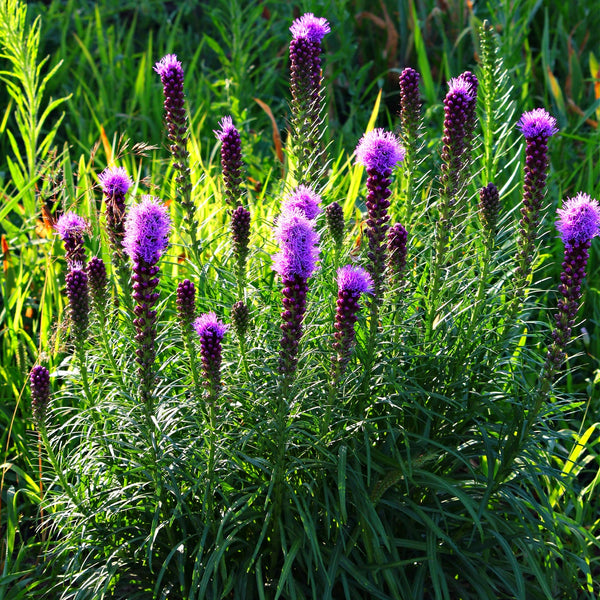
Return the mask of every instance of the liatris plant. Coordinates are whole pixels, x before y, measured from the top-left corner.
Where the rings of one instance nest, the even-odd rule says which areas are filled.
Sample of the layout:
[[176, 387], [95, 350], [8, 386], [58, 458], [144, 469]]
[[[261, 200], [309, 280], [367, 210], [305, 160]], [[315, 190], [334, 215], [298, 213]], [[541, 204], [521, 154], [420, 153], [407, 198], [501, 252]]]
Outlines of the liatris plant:
[[200, 339], [201, 356], [203, 368], [204, 384], [208, 391], [211, 402], [215, 400], [219, 393], [221, 388], [221, 355], [222, 351], [221, 344], [224, 336], [229, 327], [217, 319], [215, 313], [211, 312], [202, 315], [195, 319], [193, 326]]
[[102, 321], [104, 321], [105, 308], [107, 300], [107, 280], [106, 267], [104, 261], [98, 257], [92, 257], [87, 265], [87, 273], [91, 298], [94, 309]]
[[82, 346], [86, 340], [89, 321], [89, 296], [88, 277], [81, 264], [74, 263], [65, 276], [66, 292], [69, 303], [69, 314], [75, 340], [76, 346]]
[[290, 60], [290, 85], [292, 97], [291, 109], [292, 109], [291, 121], [293, 153], [295, 161], [294, 175], [297, 183], [316, 184], [323, 171], [322, 159], [321, 134], [319, 130], [322, 120], [321, 58], [323, 37], [331, 31], [327, 19], [315, 17], [312, 13], [307, 13], [295, 21], [290, 28], [292, 39], [289, 50]]
[[523, 192], [523, 204], [521, 210], [521, 219], [519, 223], [518, 250], [517, 259], [518, 265], [515, 278], [513, 305], [517, 308], [524, 295], [528, 279], [531, 273], [531, 264], [533, 260], [538, 230], [541, 218], [541, 210], [546, 188], [547, 169], [549, 165], [548, 152], [548, 141], [551, 136], [558, 132], [555, 119], [543, 109], [539, 108], [523, 114], [519, 123], [519, 127], [526, 141], [525, 158], [525, 174]]
[[101, 184], [105, 200], [106, 212], [106, 228], [111, 246], [112, 252], [112, 262], [117, 267], [122, 266], [123, 258], [123, 249], [124, 229], [126, 214], [125, 196], [133, 184], [124, 167], [109, 167], [102, 172], [98, 177]]
[[295, 209], [281, 214], [277, 222], [275, 236], [280, 246], [280, 252], [274, 258], [274, 270], [281, 276], [283, 284], [283, 293], [282, 333], [279, 370], [286, 385], [290, 384], [296, 369], [298, 348], [302, 333], [302, 323], [306, 307], [306, 296], [308, 289], [308, 280], [316, 268], [318, 235], [314, 230], [313, 222]]
[[368, 247], [369, 247], [367, 269], [373, 281], [374, 305], [380, 304], [383, 290], [386, 255], [385, 238], [388, 227], [389, 217], [388, 213], [392, 171], [404, 159], [405, 153], [404, 149], [397, 138], [393, 134], [382, 129], [375, 129], [362, 137], [355, 151], [356, 162], [366, 168], [368, 177], [366, 183], [368, 192], [366, 203], [368, 211], [367, 227]]
[[500, 204], [499, 199], [499, 192], [494, 183], [488, 183], [488, 185], [480, 189], [479, 216], [481, 222], [484, 230], [488, 236], [494, 237], [496, 235]]
[[153, 367], [156, 354], [155, 345], [156, 330], [155, 326], [156, 312], [153, 308], [160, 296], [155, 290], [159, 282], [159, 270], [158, 261], [167, 247], [171, 224], [166, 208], [154, 197], [146, 195], [142, 197], [141, 202], [131, 208], [126, 221], [124, 245], [125, 251], [132, 261], [133, 281], [133, 297], [136, 302], [134, 323], [136, 330], [135, 338], [137, 343], [136, 356], [139, 367], [138, 372], [140, 387], [140, 397], [150, 412], [153, 386], [155, 377]]
[[242, 298], [246, 277], [247, 259], [249, 251], [250, 230], [251, 216], [249, 211], [241, 205], [233, 210], [231, 217], [231, 227], [233, 251], [236, 259], [236, 265], [238, 289], [238, 296]]
[[421, 122], [421, 101], [419, 89], [420, 75], [414, 68], [406, 67], [399, 76], [400, 98], [401, 140], [406, 152], [403, 164], [404, 170], [404, 191], [405, 220], [409, 227], [412, 216], [415, 171], [419, 146], [419, 133]]
[[343, 243], [345, 226], [343, 209], [338, 202], [334, 201], [326, 207], [325, 212], [327, 227], [330, 235], [333, 240], [336, 247], [336, 254], [339, 254], [339, 252]]
[[321, 210], [320, 206], [321, 202], [320, 196], [309, 187], [304, 185], [298, 185], [284, 200], [280, 211], [285, 212], [296, 210], [303, 214], [307, 219], [312, 220], [316, 219]]
[[196, 396], [199, 401], [201, 394], [201, 389], [197, 374], [196, 361], [196, 352], [191, 338], [193, 331], [192, 325], [195, 319], [196, 311], [195, 301], [196, 297], [196, 291], [194, 285], [188, 278], [178, 283], [176, 294], [176, 301], [177, 313], [182, 334], [182, 338], [190, 363], [190, 368], [194, 384]]
[[[467, 153], [470, 153], [473, 142], [477, 119], [476, 111], [477, 103], [477, 95], [479, 84], [477, 76], [470, 71], [464, 71], [458, 78], [465, 82], [469, 86], [470, 94], [470, 100], [466, 112], [465, 134], [466, 148]], [[467, 160], [469, 160], [471, 156], [467, 156]]]
[[173, 159], [173, 165], [177, 172], [176, 181], [177, 188], [183, 210], [183, 217], [187, 232], [191, 239], [193, 253], [197, 251], [197, 243], [195, 215], [195, 207], [192, 197], [192, 187], [187, 146], [189, 136], [185, 106], [184, 74], [182, 65], [175, 54], [168, 54], [155, 64], [154, 69], [159, 75], [163, 86], [165, 118], [170, 149]]
[[85, 262], [85, 249], [83, 243], [83, 235], [89, 228], [87, 222], [82, 217], [71, 211], [60, 216], [56, 224], [56, 229], [58, 234], [64, 243], [66, 260], [69, 267], [75, 264], [83, 265]]
[[402, 224], [398, 223], [388, 229], [387, 238], [388, 259], [387, 266], [387, 270], [391, 281], [397, 284], [402, 280], [406, 266], [408, 233]]
[[225, 192], [226, 202], [232, 207], [237, 207], [242, 205], [241, 174], [242, 163], [241, 140], [239, 132], [233, 123], [231, 116], [226, 116], [219, 123], [221, 129], [214, 132], [217, 138], [221, 143], [221, 161]]
[[359, 298], [364, 294], [372, 292], [373, 284], [371, 277], [363, 268], [348, 265], [337, 269], [337, 277], [338, 293], [334, 335], [335, 341], [333, 345], [336, 355], [333, 360], [332, 377], [332, 383], [335, 388], [344, 373], [351, 356], [351, 351], [354, 343], [355, 335], [354, 327], [358, 318], [357, 314], [360, 309]]
[[36, 365], [32, 370], [30, 374], [30, 381], [32, 409], [34, 420], [38, 429], [45, 428], [45, 418], [50, 396], [50, 374], [47, 368], [41, 365]]
[[558, 289], [561, 296], [555, 318], [555, 327], [552, 332], [553, 343], [548, 352], [544, 375], [549, 385], [566, 357], [565, 350], [571, 338], [571, 333], [579, 306], [582, 281], [585, 276], [589, 250], [592, 239], [600, 234], [600, 205], [587, 194], [581, 192], [573, 198], [567, 199], [562, 208], [558, 210], [559, 218], [556, 225], [564, 245], [564, 259], [562, 265], [561, 284]]

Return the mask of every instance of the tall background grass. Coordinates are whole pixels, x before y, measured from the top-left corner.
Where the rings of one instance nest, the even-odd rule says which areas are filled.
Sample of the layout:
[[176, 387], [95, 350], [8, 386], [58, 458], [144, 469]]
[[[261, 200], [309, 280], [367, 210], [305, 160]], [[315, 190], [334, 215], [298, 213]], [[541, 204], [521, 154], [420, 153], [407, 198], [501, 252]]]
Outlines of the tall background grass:
[[[33, 433], [25, 385], [30, 368], [42, 353], [60, 371], [62, 337], [57, 318], [62, 314], [61, 265], [54, 259], [61, 251], [49, 226], [58, 213], [73, 206], [90, 218], [97, 233], [97, 174], [117, 157], [138, 183], [153, 182], [155, 194], [165, 199], [174, 196], [163, 135], [162, 89], [152, 66], [165, 53], [176, 53], [184, 63], [188, 103], [191, 109], [192, 160], [203, 167], [205, 179], [196, 181], [200, 205], [200, 221], [213, 231], [224, 225], [224, 213], [218, 210], [220, 194], [217, 145], [213, 132], [221, 115], [231, 114], [241, 130], [251, 192], [261, 209], [256, 219], [266, 224], [278, 208], [281, 142], [285, 146], [288, 93], [288, 28], [293, 18], [308, 10], [327, 17], [333, 28], [326, 41], [325, 80], [328, 109], [326, 119], [336, 133], [329, 150], [337, 175], [327, 191], [331, 200], [349, 188], [349, 155], [365, 129], [380, 91], [382, 99], [377, 124], [394, 128], [398, 106], [397, 74], [406, 65], [422, 72], [429, 150], [435, 155], [439, 139], [445, 81], [477, 63], [477, 26], [486, 18], [497, 28], [504, 62], [520, 111], [545, 106], [558, 120], [561, 132], [552, 143], [548, 214], [552, 214], [563, 198], [584, 189], [597, 198], [600, 193], [600, 43], [600, 15], [592, 2], [546, 3], [533, 1], [489, 3], [410, 1], [249, 2], [238, 0], [159, 2], [29, 2], [26, 6], [3, 0], [0, 23], [1, 61], [0, 167], [2, 255], [0, 331], [0, 438], [3, 463], [0, 520], [4, 542], [0, 550], [1, 598], [14, 579], [34, 578], [35, 556], [46, 539], [35, 531], [40, 490], [37, 441]], [[556, 491], [556, 509], [597, 530], [599, 504], [591, 486], [583, 496], [575, 490], [598, 479], [597, 417], [600, 407], [600, 265], [597, 242], [592, 246], [584, 309], [570, 365], [575, 367], [565, 381], [568, 392], [578, 392], [583, 401], [569, 427], [574, 431], [568, 443], [574, 461], [556, 465], [565, 472], [565, 484]], [[544, 253], [540, 258], [540, 276], [557, 282], [562, 248], [548, 226]], [[555, 297], [551, 294], [540, 296], [540, 306], [555, 306]], [[347, 216], [355, 214], [348, 196]]]

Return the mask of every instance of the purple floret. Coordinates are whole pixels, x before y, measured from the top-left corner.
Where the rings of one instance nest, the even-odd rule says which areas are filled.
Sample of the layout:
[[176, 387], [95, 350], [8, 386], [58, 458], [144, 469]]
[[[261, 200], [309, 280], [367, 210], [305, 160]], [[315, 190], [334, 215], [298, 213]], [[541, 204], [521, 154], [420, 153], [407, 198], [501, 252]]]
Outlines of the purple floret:
[[123, 245], [128, 256], [133, 259], [141, 259], [150, 264], [156, 263], [168, 245], [168, 237], [170, 232], [171, 224], [166, 207], [160, 203], [159, 199], [149, 195], [143, 195], [140, 203], [132, 207], [127, 218], [125, 226], [125, 236]]
[[337, 278], [338, 288], [340, 292], [346, 291], [351, 292], [354, 294], [371, 293], [373, 289], [373, 282], [371, 277], [366, 270], [360, 267], [355, 267], [350, 265], [346, 265], [337, 269]]
[[518, 126], [526, 139], [534, 138], [540, 136], [548, 138], [559, 131], [557, 127], [556, 119], [549, 114], [546, 110], [539, 108], [522, 114]]
[[196, 318], [193, 324], [194, 329], [200, 337], [210, 334], [215, 337], [217, 341], [221, 341], [229, 328], [229, 326], [219, 321], [214, 312], [208, 312], [210, 313], [203, 314]]
[[183, 72], [182, 65], [175, 54], [167, 54], [159, 61], [154, 65], [154, 70], [160, 75], [161, 79], [169, 77], [175, 73], [179, 74]]
[[295, 20], [290, 28], [290, 30], [294, 39], [305, 37], [311, 41], [320, 43], [325, 35], [331, 31], [329, 24], [325, 18], [316, 18], [313, 13], [306, 13], [299, 18]]
[[63, 241], [65, 241], [74, 236], [82, 236], [84, 232], [89, 228], [84, 218], [71, 211], [68, 211], [59, 218], [56, 224], [56, 228], [57, 232]]
[[356, 148], [355, 153], [357, 163], [362, 165], [368, 170], [374, 170], [380, 172], [391, 170], [398, 164], [404, 160], [405, 150], [396, 136], [392, 133], [381, 128], [377, 128], [364, 134]]
[[580, 192], [573, 198], [567, 199], [563, 205], [563, 208], [557, 211], [559, 218], [556, 223], [557, 228], [565, 245], [569, 246], [591, 240], [595, 236], [600, 235], [600, 206], [596, 200], [591, 198], [587, 193]]
[[125, 195], [133, 184], [124, 167], [109, 167], [102, 172], [98, 177], [102, 187], [103, 193], [107, 196], [111, 197], [116, 194]]
[[291, 192], [284, 201], [282, 208], [282, 212], [288, 212], [296, 210], [305, 216], [308, 220], [314, 220], [321, 211], [320, 207], [321, 199], [319, 195], [309, 187], [304, 185], [299, 185], [296, 189]]

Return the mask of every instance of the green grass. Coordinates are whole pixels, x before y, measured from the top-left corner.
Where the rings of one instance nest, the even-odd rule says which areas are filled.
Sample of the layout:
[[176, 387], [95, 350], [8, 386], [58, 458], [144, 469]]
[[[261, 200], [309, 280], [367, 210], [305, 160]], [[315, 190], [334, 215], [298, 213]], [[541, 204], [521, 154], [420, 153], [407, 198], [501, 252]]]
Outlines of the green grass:
[[[270, 119], [254, 98], [269, 106], [285, 142], [288, 117], [287, 47], [293, 8], [286, 2], [121, 2], [87, 3], [71, 1], [27, 4], [27, 19], [2, 19], [0, 157], [2, 258], [0, 340], [1, 505], [0, 598], [41, 597], [62, 584], [64, 572], [54, 561], [48, 569], [38, 557], [46, 550], [60, 553], [76, 573], [76, 562], [87, 585], [117, 586], [112, 569], [133, 569], [131, 556], [119, 555], [107, 573], [99, 556], [146, 524], [157, 534], [158, 579], [140, 584], [142, 590], [182, 571], [144, 503], [152, 500], [135, 453], [147, 443], [148, 430], [135, 431], [133, 399], [118, 403], [109, 395], [117, 380], [104, 381], [107, 356], [93, 353], [93, 385], [108, 395], [99, 409], [112, 416], [106, 434], [131, 470], [132, 499], [119, 496], [118, 486], [90, 468], [89, 485], [106, 485], [96, 499], [84, 495], [88, 517], [132, 501], [137, 517], [119, 519], [105, 550], [85, 556], [74, 546], [77, 528], [64, 508], [68, 504], [43, 461], [44, 485], [41, 489], [37, 436], [31, 422], [27, 374], [39, 359], [55, 374], [57, 424], [52, 441], [65, 445], [64, 468], [71, 482], [78, 476], [67, 463], [102, 465], [109, 455], [103, 445], [82, 448], [69, 442], [96, 426], [89, 411], [73, 413], [78, 401], [65, 326], [64, 265], [60, 244], [44, 221], [71, 207], [91, 221], [90, 252], [110, 259], [104, 238], [97, 175], [114, 159], [133, 175], [136, 194], [149, 191], [164, 199], [174, 198], [173, 175], [163, 137], [161, 83], [151, 67], [164, 53], [175, 52], [184, 63], [191, 132], [190, 150], [200, 237], [205, 243], [201, 266], [178, 262], [186, 241], [177, 238], [164, 265], [161, 346], [165, 360], [161, 441], [175, 444], [160, 459], [161, 473], [188, 443], [187, 431], [200, 423], [194, 411], [177, 415], [172, 403], [189, 375], [172, 319], [174, 282], [189, 274], [198, 282], [200, 311], [213, 309], [225, 316], [235, 296], [217, 145], [213, 132], [222, 116], [230, 113], [241, 130], [254, 225], [249, 279], [258, 344], [249, 352], [251, 376], [241, 381], [233, 339], [226, 348], [230, 395], [242, 405], [243, 427], [233, 411], [224, 419], [218, 482], [233, 500], [219, 531], [203, 549], [194, 511], [204, 511], [201, 494], [192, 484], [176, 525], [195, 532], [185, 544], [186, 558], [197, 560], [189, 577], [212, 598], [235, 590], [233, 597], [262, 597], [283, 589], [282, 598], [311, 597], [308, 590], [322, 589], [324, 572], [337, 582], [325, 597], [403, 598], [494, 597], [502, 580], [510, 597], [565, 597], [577, 587], [581, 598], [598, 594], [598, 415], [600, 408], [600, 265], [597, 239], [592, 249], [580, 319], [588, 334], [574, 341], [561, 392], [533, 436], [544, 445], [523, 444], [511, 476], [498, 477], [512, 453], [502, 419], [512, 422], [534, 383], [555, 298], [562, 250], [551, 225], [561, 200], [581, 190], [600, 196], [598, 76], [598, 12], [590, 1], [545, 9], [541, 2], [493, 3], [470, 10], [465, 3], [387, 1], [389, 28], [380, 26], [381, 8], [366, 2], [302, 2], [297, 8], [328, 17], [333, 30], [326, 40], [325, 77], [331, 170], [323, 193], [324, 203], [342, 199], [349, 226], [346, 256], [359, 240], [365, 192], [350, 153], [367, 127], [381, 90], [378, 126], [397, 126], [397, 74], [407, 64], [422, 72], [426, 132], [417, 222], [411, 240], [413, 294], [424, 290], [431, 225], [426, 204], [436, 183], [445, 81], [467, 68], [476, 69], [477, 29], [485, 17], [496, 27], [511, 100], [497, 105], [497, 165], [478, 164], [470, 195], [485, 182], [480, 170], [493, 171], [505, 205], [504, 235], [490, 275], [500, 284], [510, 252], [510, 233], [522, 183], [515, 123], [522, 111], [544, 105], [558, 120], [562, 133], [551, 141], [552, 169], [537, 273], [539, 290], [523, 318], [542, 333], [519, 353], [505, 357], [499, 380], [490, 388], [483, 385], [489, 363], [455, 331], [474, 294], [479, 264], [462, 263], [461, 289], [466, 299], [448, 307], [437, 328], [447, 349], [463, 344], [471, 366], [472, 397], [465, 393], [465, 379], [449, 373], [434, 353], [422, 355], [421, 339], [411, 337], [420, 309], [417, 302], [401, 304], [400, 316], [384, 315], [390, 358], [375, 374], [380, 398], [366, 424], [342, 414], [334, 448], [315, 443], [314, 413], [300, 402], [289, 430], [287, 531], [282, 531], [279, 580], [262, 551], [268, 537], [263, 508], [269, 505], [269, 468], [275, 451], [262, 434], [274, 425], [250, 397], [274, 406], [272, 357], [277, 354], [278, 288], [268, 257], [276, 251], [270, 226], [278, 212], [285, 166], [278, 161]], [[312, 307], [297, 385], [317, 407], [326, 381], [328, 328], [333, 307]], [[126, 334], [115, 330], [111, 342], [125, 373], [133, 373]], [[331, 265], [325, 264], [315, 284], [315, 297], [332, 297]], [[351, 398], [363, 384], [358, 361], [343, 388]], [[477, 256], [482, 245], [471, 227], [463, 248], [466, 256]], [[393, 481], [374, 506], [368, 496], [387, 475]], [[44, 524], [50, 513], [67, 528], [62, 539]], [[387, 430], [381, 426], [382, 415], [403, 415]], [[494, 314], [487, 313], [481, 335], [491, 335]], [[473, 402], [481, 404], [477, 420], [463, 413]], [[495, 289], [490, 305], [501, 311], [502, 295]], [[402, 206], [392, 205], [393, 220], [404, 218]], [[472, 441], [469, 453], [456, 451], [465, 438]], [[170, 208], [177, 227], [181, 219], [176, 201]], [[430, 381], [437, 377], [453, 382], [447, 389]], [[114, 424], [114, 411], [124, 419], [123, 431]], [[18, 5], [2, 0], [0, 14]], [[100, 537], [105, 524], [90, 517]], [[408, 336], [400, 340], [391, 335], [397, 327]], [[363, 441], [348, 434], [363, 427]], [[154, 546], [144, 547], [146, 567]], [[180, 477], [193, 477], [180, 462]], [[397, 425], [410, 433], [398, 439]], [[227, 570], [238, 561], [246, 570]], [[415, 528], [403, 532], [402, 519]]]

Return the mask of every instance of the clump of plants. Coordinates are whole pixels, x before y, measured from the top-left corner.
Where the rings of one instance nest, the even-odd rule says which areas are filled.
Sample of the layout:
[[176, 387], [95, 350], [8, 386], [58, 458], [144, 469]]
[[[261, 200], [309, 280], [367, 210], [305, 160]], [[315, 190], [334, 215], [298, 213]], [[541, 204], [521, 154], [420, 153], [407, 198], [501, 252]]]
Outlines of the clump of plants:
[[[223, 173], [223, 206], [229, 231], [200, 227], [192, 182], [183, 67], [178, 58], [169, 54], [155, 65], [165, 93], [165, 119], [175, 175], [175, 203], [149, 195], [132, 198], [130, 174], [115, 164], [99, 175], [104, 195], [100, 218], [107, 235], [89, 245], [87, 223], [76, 211], [63, 214], [56, 229], [64, 243], [71, 356], [58, 373], [37, 364], [30, 376], [34, 416], [47, 461], [43, 524], [54, 541], [45, 559], [57, 575], [54, 598], [442, 599], [555, 598], [579, 589], [580, 597], [594, 597], [593, 536], [553, 517], [546, 483], [559, 475], [547, 461], [548, 449], [560, 439], [552, 420], [563, 418], [574, 401], [560, 390], [591, 240], [600, 233], [600, 206], [583, 191], [563, 204], [556, 225], [566, 249], [555, 317], [549, 318], [539, 310], [536, 272], [541, 234], [554, 228], [545, 206], [549, 143], [558, 132], [555, 119], [542, 108], [524, 113], [518, 122], [491, 28], [481, 28], [482, 60], [478, 73], [466, 71], [447, 82], [439, 157], [424, 154], [430, 133], [423, 125], [418, 72], [405, 68], [400, 77], [399, 132], [370, 127], [358, 142], [345, 176], [328, 163], [322, 73], [327, 20], [308, 13], [292, 23], [290, 48], [291, 110], [286, 179], [276, 186], [277, 217], [261, 223], [257, 203], [245, 184], [242, 138], [231, 117], [214, 116]], [[519, 215], [506, 209], [513, 179], [521, 173]], [[366, 170], [366, 188], [344, 202], [341, 197]], [[524, 167], [502, 168], [524, 144]]]

